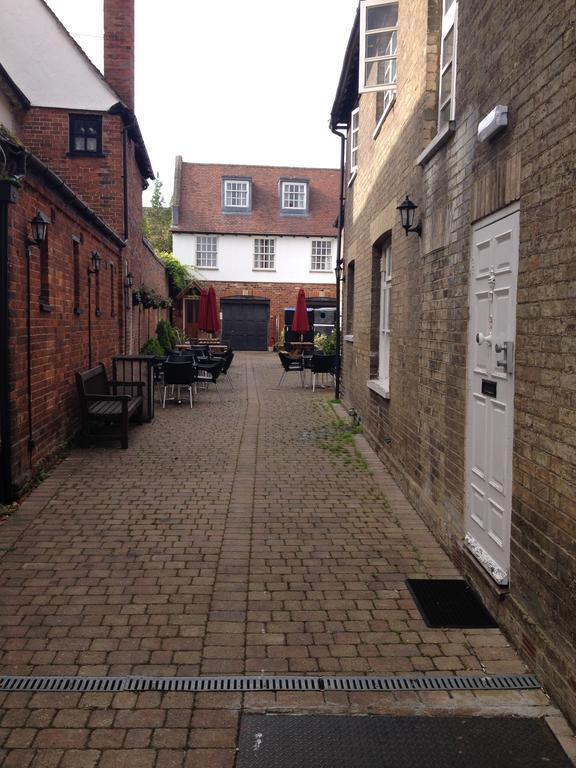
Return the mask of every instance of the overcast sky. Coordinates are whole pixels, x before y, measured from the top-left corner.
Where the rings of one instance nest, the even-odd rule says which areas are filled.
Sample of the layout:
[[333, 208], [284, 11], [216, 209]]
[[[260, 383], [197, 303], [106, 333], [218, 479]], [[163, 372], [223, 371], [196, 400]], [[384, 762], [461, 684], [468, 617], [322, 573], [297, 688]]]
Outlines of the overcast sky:
[[[275, 0], [158, 0], [136, 0], [136, 111], [153, 166], [160, 175], [167, 204], [172, 194], [174, 159], [179, 153], [188, 162], [339, 167], [339, 141], [328, 129], [329, 116], [358, 0], [291, 0], [283, 4]], [[102, 0], [46, 0], [97, 66], [102, 68]]]

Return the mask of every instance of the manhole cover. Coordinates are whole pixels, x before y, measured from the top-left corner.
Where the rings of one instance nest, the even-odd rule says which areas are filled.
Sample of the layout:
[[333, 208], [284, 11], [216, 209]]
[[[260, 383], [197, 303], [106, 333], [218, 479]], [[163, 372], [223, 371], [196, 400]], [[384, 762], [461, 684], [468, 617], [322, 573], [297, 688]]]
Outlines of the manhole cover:
[[572, 768], [571, 763], [543, 720], [523, 718], [438, 717], [330, 716], [296, 716], [247, 714], [242, 717], [237, 768], [544, 768]]
[[468, 584], [463, 580], [441, 579], [408, 579], [407, 585], [427, 626], [433, 628], [497, 628], [497, 624]]

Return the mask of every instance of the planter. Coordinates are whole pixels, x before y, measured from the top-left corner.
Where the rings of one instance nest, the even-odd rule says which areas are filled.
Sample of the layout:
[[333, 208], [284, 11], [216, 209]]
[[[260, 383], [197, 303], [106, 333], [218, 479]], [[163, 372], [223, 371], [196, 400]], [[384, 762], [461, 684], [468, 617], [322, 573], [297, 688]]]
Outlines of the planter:
[[10, 178], [6, 178], [4, 179], [0, 179], [0, 203], [17, 203], [17, 191], [21, 185], [16, 179]]

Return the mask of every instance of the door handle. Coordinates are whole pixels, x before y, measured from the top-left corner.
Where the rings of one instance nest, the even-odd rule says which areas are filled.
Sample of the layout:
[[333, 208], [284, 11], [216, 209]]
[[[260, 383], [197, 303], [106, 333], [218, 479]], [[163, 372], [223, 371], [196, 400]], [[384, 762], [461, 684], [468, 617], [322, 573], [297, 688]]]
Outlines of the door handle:
[[496, 366], [504, 372], [511, 374], [514, 370], [514, 342], [506, 341], [501, 344], [495, 344], [495, 353], [504, 355], [503, 359], [496, 361]]
[[480, 332], [479, 331], [476, 335], [476, 343], [479, 345], [485, 343], [491, 346], [492, 342], [492, 334], [486, 335]]

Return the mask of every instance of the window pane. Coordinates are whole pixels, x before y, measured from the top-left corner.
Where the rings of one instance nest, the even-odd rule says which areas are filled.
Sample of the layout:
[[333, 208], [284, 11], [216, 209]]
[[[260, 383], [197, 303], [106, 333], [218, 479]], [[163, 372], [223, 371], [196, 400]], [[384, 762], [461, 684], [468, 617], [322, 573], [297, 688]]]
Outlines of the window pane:
[[440, 97], [440, 104], [443, 104], [446, 99], [450, 97], [451, 93], [452, 85], [452, 64], [446, 70], [442, 76], [441, 80]]
[[445, 37], [443, 42], [443, 46], [442, 67], [445, 67], [448, 63], [452, 61], [453, 55], [454, 32], [454, 28], [453, 26]]
[[450, 111], [451, 113], [451, 100], [449, 100], [440, 111], [439, 120], [439, 127], [441, 128], [448, 124], [448, 123], [451, 118]]
[[366, 86], [393, 85], [396, 81], [397, 68], [396, 67], [396, 59], [373, 62], [366, 62]]
[[85, 139], [81, 136], [76, 136], [74, 139], [74, 149], [77, 151], [85, 151]]
[[86, 141], [86, 149], [91, 152], [96, 152], [97, 150], [97, 142], [96, 138], [88, 138]]
[[366, 29], [370, 30], [388, 28], [397, 26], [398, 16], [398, 4], [391, 4], [389, 5], [374, 6], [367, 8], [366, 23]]
[[444, 0], [444, 14], [448, 13], [447, 12], [452, 6], [454, 2], [454, 0]]
[[388, 32], [381, 32], [374, 34], [370, 34], [366, 36], [366, 58], [372, 58], [387, 56], [392, 56], [396, 55], [397, 49], [397, 34], [395, 30]]

